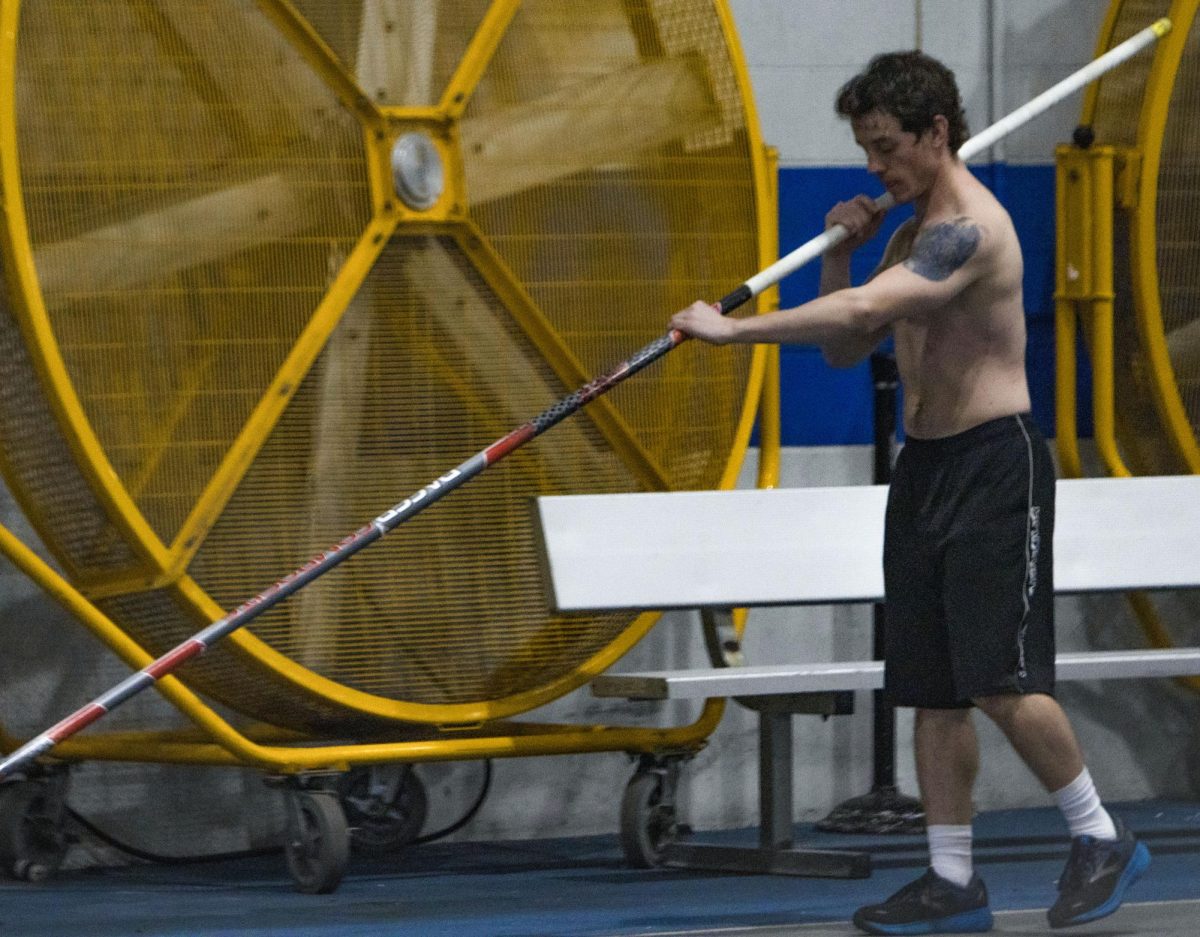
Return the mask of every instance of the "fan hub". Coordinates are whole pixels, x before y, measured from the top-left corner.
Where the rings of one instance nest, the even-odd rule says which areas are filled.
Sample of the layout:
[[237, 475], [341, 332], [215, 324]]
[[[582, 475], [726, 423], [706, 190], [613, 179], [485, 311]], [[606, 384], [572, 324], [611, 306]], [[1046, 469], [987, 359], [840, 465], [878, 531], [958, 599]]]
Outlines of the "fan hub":
[[427, 211], [439, 201], [445, 189], [446, 174], [440, 150], [431, 137], [422, 131], [411, 131], [402, 134], [394, 140], [391, 149], [391, 165], [393, 185], [396, 193], [406, 206], [415, 211]]

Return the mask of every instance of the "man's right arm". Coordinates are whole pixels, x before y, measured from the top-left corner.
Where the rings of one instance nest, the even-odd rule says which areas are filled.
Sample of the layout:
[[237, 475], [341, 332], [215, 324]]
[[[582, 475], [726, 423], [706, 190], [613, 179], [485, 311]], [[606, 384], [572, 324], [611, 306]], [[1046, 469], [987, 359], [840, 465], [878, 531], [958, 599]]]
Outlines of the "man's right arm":
[[847, 252], [838, 252], [830, 251], [823, 255], [820, 268], [819, 295], [823, 296], [851, 286], [851, 254]]
[[876, 235], [886, 212], [877, 208], [870, 196], [860, 195], [849, 201], [836, 203], [826, 216], [826, 231], [838, 224], [846, 229], [847, 235], [844, 240], [823, 254], [820, 273], [819, 296], [851, 287], [851, 259], [853, 252]]
[[[877, 234], [886, 212], [877, 208], [873, 199], [866, 195], [860, 195], [849, 201], [837, 203], [826, 216], [827, 229], [839, 224], [847, 230], [847, 238], [822, 256], [818, 295], [822, 296], [852, 287], [851, 259], [855, 250], [870, 240]], [[832, 367], [850, 367], [867, 356], [886, 335], [889, 329], [885, 329], [865, 340], [847, 340], [826, 343], [821, 349], [824, 360]]]
[[[841, 223], [848, 231], [848, 238], [822, 256], [819, 295], [823, 296], [852, 286], [851, 261], [853, 251], [876, 235], [886, 212], [879, 210], [868, 196], [860, 195], [850, 202], [836, 204], [826, 217], [827, 227]], [[831, 367], [844, 368], [853, 366], [869, 355], [886, 337], [891, 327], [886, 326], [867, 336], [828, 342], [821, 346], [822, 356]], [[882, 263], [872, 277], [884, 267]]]

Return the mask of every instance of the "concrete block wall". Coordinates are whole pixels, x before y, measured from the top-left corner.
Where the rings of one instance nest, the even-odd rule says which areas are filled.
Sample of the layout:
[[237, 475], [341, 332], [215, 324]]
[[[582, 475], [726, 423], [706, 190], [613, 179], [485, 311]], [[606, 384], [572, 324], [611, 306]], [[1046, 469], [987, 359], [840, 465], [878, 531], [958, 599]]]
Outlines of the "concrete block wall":
[[[1094, 52], [1098, 30], [1108, 6], [1107, 0], [731, 0], [730, 4], [748, 63], [764, 137], [779, 150], [781, 167], [861, 165], [862, 160], [845, 123], [834, 114], [832, 103], [838, 88], [876, 53], [918, 47], [941, 60], [956, 73], [972, 132], [980, 130], [1089, 61]], [[991, 157], [1021, 163], [1052, 163], [1054, 146], [1068, 138], [1081, 102], [1077, 95], [999, 144]]]

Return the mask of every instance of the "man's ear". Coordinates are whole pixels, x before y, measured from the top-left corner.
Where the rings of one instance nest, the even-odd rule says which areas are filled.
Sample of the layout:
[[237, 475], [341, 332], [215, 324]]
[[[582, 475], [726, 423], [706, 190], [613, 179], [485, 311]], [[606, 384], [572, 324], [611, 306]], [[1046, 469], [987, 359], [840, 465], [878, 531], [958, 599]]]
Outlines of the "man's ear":
[[929, 131], [931, 135], [931, 141], [936, 145], [940, 145], [949, 148], [949, 121], [944, 115], [938, 114], [933, 116], [933, 121]]

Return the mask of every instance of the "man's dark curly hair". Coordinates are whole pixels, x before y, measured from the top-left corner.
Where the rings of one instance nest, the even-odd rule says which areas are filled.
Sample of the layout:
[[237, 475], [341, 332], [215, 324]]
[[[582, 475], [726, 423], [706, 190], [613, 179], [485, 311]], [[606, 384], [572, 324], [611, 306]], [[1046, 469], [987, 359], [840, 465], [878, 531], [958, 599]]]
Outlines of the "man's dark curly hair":
[[903, 51], [881, 54], [872, 58], [865, 70], [851, 79], [840, 89], [836, 101], [836, 113], [845, 118], [859, 118], [875, 110], [897, 117], [903, 131], [920, 134], [933, 126], [934, 118], [940, 114], [948, 120], [950, 152], [956, 152], [967, 138], [968, 132], [960, 94], [953, 72], [937, 60], [919, 51]]

